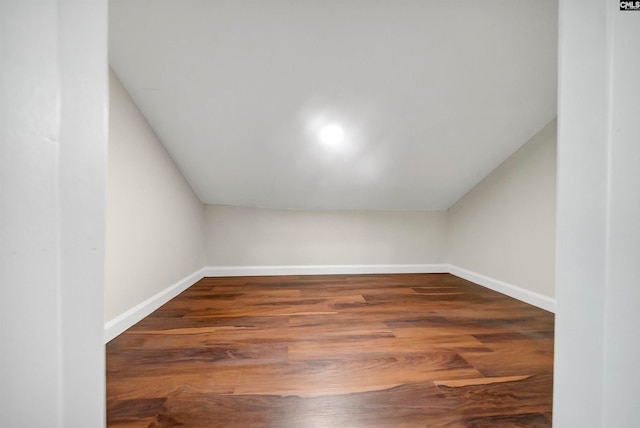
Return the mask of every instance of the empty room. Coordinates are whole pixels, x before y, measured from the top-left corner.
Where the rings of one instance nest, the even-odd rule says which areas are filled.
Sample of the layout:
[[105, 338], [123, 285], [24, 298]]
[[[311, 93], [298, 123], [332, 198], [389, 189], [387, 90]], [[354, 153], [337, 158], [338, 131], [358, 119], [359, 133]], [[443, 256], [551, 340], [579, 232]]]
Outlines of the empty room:
[[638, 324], [638, 184], [638, 90], [629, 86], [640, 67], [638, 21], [632, 2], [533, 0], [432, 1], [334, 0], [207, 1], [203, 0], [43, 0], [39, 3], [3, 2], [3, 138], [2, 175], [1, 418], [7, 426], [104, 427], [544, 427], [633, 427], [640, 421], [635, 333]]
[[550, 425], [552, 416], [557, 70], [557, 2], [467, 4], [423, 2], [146, 2], [110, 1], [110, 113], [106, 227], [107, 426], [133, 426], [434, 426]]

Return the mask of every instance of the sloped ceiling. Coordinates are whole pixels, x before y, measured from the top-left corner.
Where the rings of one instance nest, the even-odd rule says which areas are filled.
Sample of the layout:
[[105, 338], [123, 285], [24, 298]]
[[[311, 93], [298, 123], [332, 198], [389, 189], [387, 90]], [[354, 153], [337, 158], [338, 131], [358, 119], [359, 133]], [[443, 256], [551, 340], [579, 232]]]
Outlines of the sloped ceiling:
[[[557, 0], [110, 0], [109, 62], [203, 203], [301, 209], [447, 209], [556, 115], [557, 31]], [[318, 127], [334, 121], [343, 125], [344, 140], [331, 147], [318, 141]]]

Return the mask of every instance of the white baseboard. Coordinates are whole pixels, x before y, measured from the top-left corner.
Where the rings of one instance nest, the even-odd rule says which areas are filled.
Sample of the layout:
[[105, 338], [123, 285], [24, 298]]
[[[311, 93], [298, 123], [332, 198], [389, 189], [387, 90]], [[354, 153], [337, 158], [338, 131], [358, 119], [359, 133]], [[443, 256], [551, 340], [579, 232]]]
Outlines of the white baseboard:
[[205, 267], [182, 279], [174, 284], [109, 321], [105, 323], [105, 343], [111, 340], [141, 320], [204, 277], [263, 276], [290, 275], [350, 274], [422, 273], [449, 273], [514, 298], [555, 313], [556, 301], [552, 298], [453, 265], [443, 264], [390, 264], [386, 265], [314, 265], [266, 266], [211, 266]]
[[451, 274], [488, 288], [519, 300], [530, 304], [553, 313], [555, 313], [556, 305], [556, 299], [546, 296], [499, 280], [480, 274], [453, 265], [449, 265], [448, 272]]
[[204, 268], [204, 276], [211, 277], [252, 276], [300, 275], [344, 274], [374, 274], [397, 273], [448, 273], [448, 264], [389, 264], [387, 265], [306, 265], [272, 266], [209, 266]]
[[105, 324], [104, 333], [105, 344], [150, 314], [164, 304], [197, 282], [205, 276], [203, 268], [180, 280], [167, 288], [107, 322]]

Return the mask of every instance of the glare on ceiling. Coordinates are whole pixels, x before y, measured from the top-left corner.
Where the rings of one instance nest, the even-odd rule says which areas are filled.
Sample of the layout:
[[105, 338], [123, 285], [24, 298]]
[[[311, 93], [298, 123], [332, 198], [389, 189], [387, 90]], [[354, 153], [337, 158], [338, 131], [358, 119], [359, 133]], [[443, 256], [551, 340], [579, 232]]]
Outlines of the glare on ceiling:
[[334, 145], [338, 144], [343, 141], [344, 135], [344, 131], [342, 127], [338, 124], [329, 124], [322, 127], [319, 132], [318, 136], [321, 142], [327, 145]]

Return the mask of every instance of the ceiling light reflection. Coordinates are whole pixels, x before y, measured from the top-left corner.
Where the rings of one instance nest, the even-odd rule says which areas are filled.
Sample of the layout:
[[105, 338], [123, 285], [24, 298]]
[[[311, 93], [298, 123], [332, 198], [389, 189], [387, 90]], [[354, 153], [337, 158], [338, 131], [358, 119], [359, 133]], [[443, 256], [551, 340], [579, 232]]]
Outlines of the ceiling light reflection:
[[322, 127], [318, 133], [318, 137], [321, 142], [327, 145], [336, 145], [342, 142], [344, 138], [344, 131], [342, 127], [338, 124], [329, 124]]

